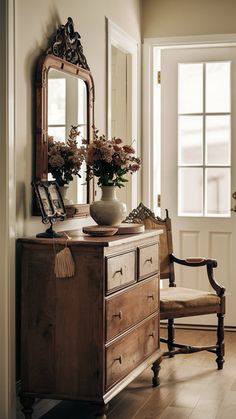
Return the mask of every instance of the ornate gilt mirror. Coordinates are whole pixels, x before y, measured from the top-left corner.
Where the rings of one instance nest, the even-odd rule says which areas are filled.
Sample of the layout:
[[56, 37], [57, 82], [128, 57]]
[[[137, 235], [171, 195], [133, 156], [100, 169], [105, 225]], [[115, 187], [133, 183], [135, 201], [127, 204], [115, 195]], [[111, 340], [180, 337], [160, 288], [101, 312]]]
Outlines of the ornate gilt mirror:
[[[81, 144], [81, 139], [85, 138], [88, 142], [92, 141], [92, 133], [94, 122], [94, 82], [86, 59], [84, 55], [79, 33], [74, 31], [74, 27], [73, 20], [69, 17], [65, 25], [60, 25], [58, 29], [51, 39], [48, 50], [39, 58], [37, 69], [36, 87], [36, 159], [35, 176], [36, 180], [53, 180], [48, 168], [48, 141], [51, 136], [56, 141], [64, 141], [68, 138], [71, 126], [76, 126], [80, 134], [77, 138], [78, 146]], [[82, 166], [80, 171], [81, 179], [77, 176], [73, 176], [73, 181], [69, 182], [66, 202], [67, 218], [89, 216], [89, 203], [93, 200], [94, 192], [93, 182], [86, 181], [85, 176], [86, 167]], [[37, 213], [35, 204], [33, 213]]]

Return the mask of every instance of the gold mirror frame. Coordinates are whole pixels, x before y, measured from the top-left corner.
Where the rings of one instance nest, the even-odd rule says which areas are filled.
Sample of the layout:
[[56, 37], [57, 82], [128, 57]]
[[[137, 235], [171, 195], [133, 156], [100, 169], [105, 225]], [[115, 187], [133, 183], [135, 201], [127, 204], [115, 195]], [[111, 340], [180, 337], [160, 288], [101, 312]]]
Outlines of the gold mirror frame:
[[[39, 58], [36, 77], [36, 145], [35, 174], [35, 180], [48, 181], [48, 74], [50, 69], [54, 69], [81, 79], [85, 82], [87, 93], [87, 139], [90, 143], [93, 138], [94, 114], [94, 81], [87, 63], [80, 40], [80, 35], [74, 31], [74, 24], [70, 17], [65, 25], [60, 25], [57, 31], [53, 36], [50, 42], [50, 45], [46, 52]], [[92, 180], [87, 183], [87, 204], [79, 204], [69, 205], [67, 209], [67, 218], [79, 217], [81, 218], [89, 215], [89, 204], [94, 198], [94, 184]], [[34, 196], [33, 203], [33, 209], [34, 215], [39, 215]]]

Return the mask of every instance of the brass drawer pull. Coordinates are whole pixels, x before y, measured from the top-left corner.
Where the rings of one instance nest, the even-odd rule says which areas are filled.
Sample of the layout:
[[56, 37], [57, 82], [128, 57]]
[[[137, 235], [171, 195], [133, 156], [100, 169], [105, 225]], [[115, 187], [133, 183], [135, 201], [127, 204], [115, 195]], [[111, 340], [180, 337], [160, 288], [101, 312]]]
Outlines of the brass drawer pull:
[[146, 258], [145, 263], [150, 262], [152, 265], [153, 261], [152, 257], [151, 257], [147, 259]]
[[154, 339], [154, 333], [153, 331], [150, 335], [149, 333], [149, 337], [153, 337]]
[[120, 312], [117, 314], [113, 314], [113, 317], [119, 317], [117, 318], [122, 319], [122, 311], [118, 311]]
[[114, 359], [114, 361], [119, 361], [120, 364], [122, 364], [122, 356], [120, 355], [119, 357]]
[[151, 294], [146, 297], [149, 299], [155, 300], [154, 299], [154, 294]]
[[123, 271], [122, 266], [120, 269], [114, 272], [113, 277], [117, 274], [120, 273], [120, 275], [123, 275]]

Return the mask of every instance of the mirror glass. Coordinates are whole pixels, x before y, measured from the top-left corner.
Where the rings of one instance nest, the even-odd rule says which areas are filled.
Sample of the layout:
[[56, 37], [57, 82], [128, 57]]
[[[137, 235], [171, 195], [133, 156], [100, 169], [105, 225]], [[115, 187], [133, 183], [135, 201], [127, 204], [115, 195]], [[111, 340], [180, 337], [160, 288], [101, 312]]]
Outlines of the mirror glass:
[[[87, 123], [88, 119], [87, 114], [87, 105], [88, 101], [86, 84], [82, 79], [55, 69], [50, 68], [48, 74], [48, 113], [47, 117], [48, 123], [48, 135], [53, 136], [54, 140], [65, 142], [68, 137], [71, 127], [72, 126], [78, 126], [78, 130], [80, 134], [77, 138], [78, 146], [80, 146], [82, 138], [87, 139], [88, 128]], [[83, 204], [87, 203], [87, 186], [85, 176], [86, 167], [84, 163], [80, 170], [81, 179], [77, 176], [73, 176], [73, 181], [69, 183], [69, 186], [66, 195], [66, 204]], [[49, 172], [48, 177], [49, 180], [53, 180], [52, 176]]]

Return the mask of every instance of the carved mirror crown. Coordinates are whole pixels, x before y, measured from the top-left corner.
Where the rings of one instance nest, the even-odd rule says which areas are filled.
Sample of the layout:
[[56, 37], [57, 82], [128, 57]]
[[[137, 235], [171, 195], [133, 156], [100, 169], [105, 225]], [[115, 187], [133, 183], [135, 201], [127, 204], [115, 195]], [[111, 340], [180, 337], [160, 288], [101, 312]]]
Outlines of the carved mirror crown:
[[[65, 134], [61, 140], [68, 138], [69, 129], [71, 125], [82, 127], [83, 135], [88, 142], [92, 141], [93, 135], [92, 128], [94, 125], [94, 82], [82, 47], [80, 34], [74, 30], [74, 23], [70, 16], [65, 24], [59, 26], [57, 30], [50, 39], [48, 48], [39, 58], [37, 67], [36, 86], [36, 157], [35, 176], [36, 180], [48, 180], [48, 137], [54, 135], [48, 131], [55, 129], [56, 124], [49, 127], [49, 80], [64, 78], [66, 83], [65, 94], [65, 122], [62, 124], [57, 124], [57, 128], [64, 128]], [[67, 215], [83, 217], [89, 215], [89, 203], [92, 201], [94, 193], [93, 183], [86, 182], [82, 183], [85, 187], [75, 185], [78, 179], [74, 177], [73, 182], [70, 182], [70, 188], [73, 183], [73, 189], [79, 196], [81, 200], [82, 194], [84, 202], [71, 204], [67, 205]], [[78, 122], [80, 111], [80, 105], [83, 110], [84, 119], [81, 124]], [[79, 98], [75, 98], [75, 92], [77, 96], [80, 89], [83, 93], [82, 100], [80, 97], [81, 105], [79, 103]], [[35, 215], [37, 213], [35, 201], [33, 206]], [[74, 111], [75, 119], [71, 120]], [[81, 187], [82, 193], [78, 192]], [[71, 83], [68, 88], [67, 83]], [[52, 93], [56, 96], [55, 91]], [[70, 91], [71, 96], [68, 97]]]
[[49, 48], [47, 49], [46, 53], [55, 55], [55, 56], [79, 66], [87, 70], [90, 70], [89, 65], [88, 67], [87, 61], [83, 53], [83, 48], [81, 44], [80, 39], [81, 38], [79, 33], [74, 31], [74, 24], [72, 18], [68, 17], [67, 23], [64, 25], [60, 25], [58, 29], [51, 39]]

